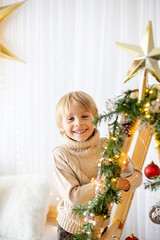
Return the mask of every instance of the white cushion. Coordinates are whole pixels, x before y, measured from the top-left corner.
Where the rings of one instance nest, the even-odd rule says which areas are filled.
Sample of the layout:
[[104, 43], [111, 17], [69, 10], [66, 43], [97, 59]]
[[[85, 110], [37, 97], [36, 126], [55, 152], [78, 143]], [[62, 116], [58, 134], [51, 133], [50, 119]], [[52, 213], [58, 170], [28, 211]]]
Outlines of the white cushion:
[[25, 174], [26, 175], [10, 176], [1, 176], [0, 179], [0, 236], [5, 237], [12, 238], [18, 240], [40, 240], [42, 237], [47, 214], [50, 201], [50, 187], [48, 182], [45, 177], [37, 175]]

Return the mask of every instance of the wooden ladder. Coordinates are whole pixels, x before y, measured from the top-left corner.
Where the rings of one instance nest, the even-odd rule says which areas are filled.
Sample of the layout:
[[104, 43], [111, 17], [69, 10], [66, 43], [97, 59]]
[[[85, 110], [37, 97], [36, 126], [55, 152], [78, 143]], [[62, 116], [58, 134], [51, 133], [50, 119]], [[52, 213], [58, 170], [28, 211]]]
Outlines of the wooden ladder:
[[[118, 204], [115, 213], [111, 224], [109, 228], [105, 233], [100, 239], [103, 240], [109, 240], [113, 239], [112, 236], [114, 236], [120, 239], [123, 229], [126, 220], [131, 204], [134, 195], [134, 191], [130, 191], [132, 192], [122, 192], [121, 194], [122, 202]], [[142, 169], [146, 156], [152, 137], [152, 135], [153, 129], [149, 128], [139, 133], [136, 142], [131, 159], [140, 170]], [[123, 148], [123, 152], [124, 151], [128, 153], [132, 141], [133, 139], [133, 135], [132, 138], [126, 138], [125, 141]], [[160, 154], [158, 152], [159, 156], [160, 158]]]

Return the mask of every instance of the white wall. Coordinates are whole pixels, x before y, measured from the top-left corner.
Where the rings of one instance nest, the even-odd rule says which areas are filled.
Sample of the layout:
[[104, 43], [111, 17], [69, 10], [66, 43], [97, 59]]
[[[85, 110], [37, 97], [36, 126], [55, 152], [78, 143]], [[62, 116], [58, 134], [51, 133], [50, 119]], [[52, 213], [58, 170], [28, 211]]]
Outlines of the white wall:
[[[116, 41], [140, 45], [141, 41], [149, 20], [152, 20], [154, 38], [156, 47], [160, 46], [160, 20], [159, 16], [160, 6], [160, 0], [29, 0], [0, 23], [0, 42], [25, 62], [11, 61], [0, 58], [0, 167], [2, 175], [17, 174], [25, 172], [47, 174], [51, 181], [54, 177], [52, 175], [51, 154], [54, 147], [62, 143], [62, 139], [56, 126], [54, 113], [56, 104], [60, 97], [71, 90], [82, 90], [88, 92], [95, 100], [101, 113], [105, 110], [105, 101], [109, 98], [113, 98], [125, 90], [138, 88], [140, 75], [123, 85], [123, 80], [133, 60], [113, 43]], [[149, 240], [156, 240], [159, 233], [158, 225], [152, 224], [148, 217], [149, 208], [158, 201], [158, 193], [150, 193], [141, 186], [138, 190], [128, 218], [122, 238], [123, 239], [133, 231], [142, 239]], [[153, 148], [149, 151], [145, 165], [153, 159], [158, 164], [158, 157], [153, 143]], [[0, 5], [1, 6], [21, 1], [1, 0]], [[56, 196], [59, 196], [53, 185], [53, 203], [57, 204]], [[103, 137], [108, 132], [105, 125], [100, 127]], [[142, 200], [145, 204], [141, 207]], [[152, 77], [150, 83], [153, 83]]]

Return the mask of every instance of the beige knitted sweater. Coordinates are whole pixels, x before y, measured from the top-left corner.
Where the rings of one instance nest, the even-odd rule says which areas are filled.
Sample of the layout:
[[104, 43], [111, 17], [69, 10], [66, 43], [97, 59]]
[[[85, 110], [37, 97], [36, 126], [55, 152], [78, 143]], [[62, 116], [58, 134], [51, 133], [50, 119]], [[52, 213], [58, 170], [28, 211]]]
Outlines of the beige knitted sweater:
[[[56, 186], [62, 198], [57, 207], [58, 211], [58, 222], [60, 226], [68, 232], [72, 233], [76, 233], [80, 228], [83, 224], [83, 218], [80, 218], [72, 213], [72, 209], [75, 204], [83, 204], [87, 202], [93, 198], [95, 194], [95, 191], [93, 187], [91, 187], [91, 178], [96, 178], [98, 169], [97, 165], [99, 161], [99, 152], [103, 141], [104, 143], [104, 137], [103, 139], [99, 137], [99, 131], [95, 129], [94, 134], [90, 139], [84, 142], [77, 142], [72, 140], [65, 136], [65, 144], [57, 147], [53, 150], [53, 164], [54, 178]], [[122, 177], [126, 177], [129, 182], [131, 187], [130, 190], [134, 190], [136, 188], [141, 184], [142, 180], [142, 175], [140, 171], [135, 166], [130, 164], [128, 168], [122, 175]]]

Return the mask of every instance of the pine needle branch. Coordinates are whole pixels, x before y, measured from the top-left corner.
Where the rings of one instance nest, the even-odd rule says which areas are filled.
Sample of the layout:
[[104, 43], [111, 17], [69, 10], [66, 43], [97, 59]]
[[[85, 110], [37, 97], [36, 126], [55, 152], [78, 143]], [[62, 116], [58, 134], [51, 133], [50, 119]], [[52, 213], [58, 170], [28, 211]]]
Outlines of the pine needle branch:
[[160, 186], [160, 176], [156, 177], [152, 177], [151, 180], [152, 178], [151, 182], [149, 179], [147, 182], [148, 183], [144, 183], [145, 187], [145, 189], [150, 189], [152, 191], [156, 191]]

